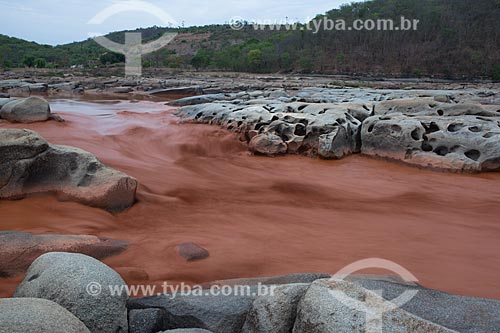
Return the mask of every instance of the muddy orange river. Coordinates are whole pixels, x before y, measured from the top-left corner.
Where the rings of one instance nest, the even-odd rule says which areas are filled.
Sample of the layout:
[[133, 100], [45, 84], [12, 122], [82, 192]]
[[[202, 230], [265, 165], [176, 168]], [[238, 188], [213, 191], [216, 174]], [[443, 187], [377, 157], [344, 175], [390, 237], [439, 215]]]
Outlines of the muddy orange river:
[[[361, 259], [376, 257], [394, 261], [412, 272], [424, 286], [458, 294], [500, 299], [500, 174], [462, 175], [433, 172], [360, 156], [353, 156], [340, 161], [326, 161], [297, 156], [270, 158], [251, 156], [233, 133], [211, 125], [181, 124], [164, 103], [117, 101], [93, 102], [85, 101], [52, 100], [52, 108], [68, 121], [64, 123], [51, 122], [23, 125], [0, 124], [6, 127], [24, 127], [37, 131], [51, 143], [75, 146], [94, 153], [105, 163], [138, 179], [137, 204], [127, 211], [117, 215], [71, 202], [59, 202], [52, 196], [39, 196], [17, 201], [0, 201], [1, 228], [44, 234], [88, 234], [130, 241], [130, 249], [104, 261], [119, 272], [129, 284], [159, 284], [164, 281], [194, 283], [230, 278], [268, 276], [299, 272], [317, 272], [334, 273], [346, 265]], [[175, 246], [183, 242], [196, 242], [211, 251], [208, 260], [186, 263], [175, 251]], [[21, 277], [0, 281], [1, 296], [11, 295]]]

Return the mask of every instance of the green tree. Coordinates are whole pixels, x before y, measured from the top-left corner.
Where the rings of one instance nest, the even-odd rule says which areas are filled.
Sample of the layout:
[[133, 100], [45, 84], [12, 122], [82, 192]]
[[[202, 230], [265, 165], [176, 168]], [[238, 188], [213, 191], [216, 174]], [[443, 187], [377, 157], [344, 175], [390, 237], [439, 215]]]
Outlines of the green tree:
[[199, 49], [197, 53], [191, 60], [191, 65], [198, 69], [202, 68], [206, 68], [210, 65], [211, 61], [211, 56], [210, 54], [207, 50], [203, 49]]
[[102, 54], [101, 54], [99, 58], [100, 61], [102, 65], [106, 65], [120, 63], [125, 61], [125, 59], [124, 55], [116, 53], [110, 52], [106, 52]]
[[23, 59], [22, 64], [30, 68], [34, 66], [35, 64], [35, 57], [30, 55], [25, 55]]
[[493, 68], [492, 75], [492, 79], [495, 81], [500, 81], [500, 64], [498, 65], [494, 65]]
[[43, 58], [37, 58], [34, 62], [34, 66], [37, 68], [45, 68], [47, 64], [46, 60]]
[[247, 61], [251, 70], [257, 70], [260, 66], [262, 62], [262, 51], [258, 49], [252, 49], [254, 50], [250, 50], [247, 54]]

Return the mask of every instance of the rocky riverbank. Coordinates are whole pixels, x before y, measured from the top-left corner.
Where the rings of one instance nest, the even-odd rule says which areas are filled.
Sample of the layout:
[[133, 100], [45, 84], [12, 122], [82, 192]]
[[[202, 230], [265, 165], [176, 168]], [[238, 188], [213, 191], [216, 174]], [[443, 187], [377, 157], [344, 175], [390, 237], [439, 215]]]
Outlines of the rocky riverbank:
[[[500, 327], [497, 314], [500, 309], [500, 302], [491, 300], [457, 296], [423, 288], [388, 276], [350, 276], [349, 281], [335, 276], [315, 274], [300, 274], [264, 279], [229, 281], [219, 281], [206, 289], [184, 289], [180, 292], [143, 298], [129, 299], [123, 279], [109, 267], [90, 257], [79, 254], [53, 252], [38, 257], [29, 268], [23, 281], [18, 287], [12, 299], [0, 299], [0, 332], [47, 332], [58, 333], [89, 332], [102, 333], [111, 332], [150, 333], [165, 332], [264, 333], [277, 332], [314, 333], [341, 332], [346, 333], [364, 331], [368, 325], [367, 313], [384, 313], [381, 322], [383, 332], [486, 333], [500, 332]], [[414, 296], [400, 308], [390, 301], [406, 292], [415, 292]], [[364, 304], [364, 311], [359, 307], [351, 307], [347, 299]], [[223, 285], [226, 294], [217, 293]]]
[[488, 92], [475, 90], [455, 91], [429, 90], [394, 90], [305, 88], [292, 96], [282, 90], [248, 92], [190, 97], [175, 101], [169, 104], [183, 106], [176, 114], [188, 121], [218, 125], [239, 133], [241, 140], [248, 143], [250, 150], [256, 153], [271, 156], [283, 154], [300, 154], [327, 159], [339, 159], [356, 153], [390, 159], [425, 168], [456, 172], [475, 172], [494, 171], [500, 169], [500, 94], [492, 91]]
[[[340, 291], [357, 301], [368, 300], [369, 311], [374, 311], [407, 290], [419, 290], [413, 301], [383, 317], [384, 332], [498, 332], [499, 301], [454, 295], [382, 277], [355, 277], [347, 282], [326, 274], [299, 274], [269, 278], [226, 280], [233, 277], [274, 275], [300, 271], [333, 273], [355, 259], [370, 256], [391, 258], [421, 276], [423, 285], [460, 294], [479, 294], [497, 299], [498, 231], [498, 174], [453, 175], [428, 172], [355, 156], [361, 154], [405, 162], [418, 167], [466, 173], [498, 170], [500, 132], [498, 91], [481, 87], [454, 90], [408, 90], [326, 87], [301, 87], [299, 82], [284, 90], [281, 79], [248, 79], [254, 85], [226, 86], [202, 78], [194, 85], [160, 87], [160, 91], [148, 90], [152, 99], [195, 94], [168, 103], [180, 107], [175, 118], [168, 106], [157, 103], [107, 101], [90, 105], [80, 102], [50, 101], [18, 99], [16, 88], [34, 93], [23, 86], [5, 89], [6, 98], [17, 96], [6, 114], [19, 118], [0, 117], [0, 181], [2, 198], [25, 200], [0, 202], [3, 229], [25, 232], [1, 232], [0, 277], [13, 277], [28, 271], [12, 298], [0, 300], [0, 332], [27, 332], [35, 328], [45, 332], [155, 332], [175, 330], [190, 332], [357, 332], [365, 328], [364, 314], [345, 305], [337, 296]], [[274, 295], [159, 295], [131, 299], [125, 294], [111, 297], [106, 285], [144, 284], [158, 286], [164, 281], [202, 283], [204, 287], [244, 285], [254, 292], [259, 284], [276, 286]], [[140, 85], [121, 90], [124, 81], [119, 80], [99, 92], [130, 98], [144, 92]], [[101, 294], [93, 296], [86, 287], [93, 281], [102, 286]], [[47, 116], [19, 121], [34, 108]], [[276, 159], [247, 155], [246, 147], [260, 155], [291, 155]], [[49, 121], [54, 108], [67, 122]], [[69, 93], [88, 97], [93, 93], [86, 88]], [[224, 128], [178, 123], [178, 119], [191, 123], [215, 124]], [[44, 95], [58, 94], [48, 83]], [[113, 269], [93, 258], [105, 260]]]

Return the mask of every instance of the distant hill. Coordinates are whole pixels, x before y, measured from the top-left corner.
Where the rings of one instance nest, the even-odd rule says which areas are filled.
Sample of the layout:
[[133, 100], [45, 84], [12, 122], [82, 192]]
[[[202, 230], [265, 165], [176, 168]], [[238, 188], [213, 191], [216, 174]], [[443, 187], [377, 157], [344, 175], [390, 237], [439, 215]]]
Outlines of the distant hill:
[[[232, 30], [229, 25], [218, 25], [173, 29], [157, 27], [135, 30], [142, 32], [144, 41], [156, 39], [167, 31], [175, 31], [179, 33], [175, 40], [165, 48], [145, 57], [144, 66], [259, 72], [310, 72], [332, 74], [360, 74], [409, 76], [432, 75], [454, 78], [469, 77], [488, 77], [500, 80], [500, 0], [373, 0], [343, 6], [316, 17], [317, 21], [345, 19], [349, 26], [355, 19], [392, 19], [398, 24], [401, 16], [420, 21], [417, 31], [327, 31], [321, 30], [317, 33], [301, 29], [305, 25], [298, 25], [297, 31], [273, 31], [267, 27], [262, 30], [255, 30], [251, 24], [245, 25], [241, 31]], [[54, 47], [0, 35], [0, 66], [7, 67], [39, 66], [58, 67], [80, 66], [91, 67], [122, 62], [124, 57], [109, 52], [92, 40], [88, 40]], [[124, 31], [108, 34], [109, 38], [119, 42], [123, 41]]]

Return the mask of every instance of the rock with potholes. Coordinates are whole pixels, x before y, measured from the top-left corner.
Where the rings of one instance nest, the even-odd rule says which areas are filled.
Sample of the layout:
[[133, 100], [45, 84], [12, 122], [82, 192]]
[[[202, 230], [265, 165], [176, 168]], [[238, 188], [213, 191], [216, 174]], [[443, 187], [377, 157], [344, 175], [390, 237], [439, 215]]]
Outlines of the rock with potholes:
[[238, 105], [229, 103], [211, 103], [185, 107], [178, 110], [176, 114], [188, 121], [203, 123], [216, 124], [233, 131], [241, 133], [241, 137], [250, 144], [250, 149], [255, 152], [270, 156], [286, 153], [311, 155], [329, 159], [338, 159], [358, 151], [360, 146], [359, 133], [362, 121], [355, 117], [367, 118], [370, 112], [350, 103], [344, 105], [326, 104], [284, 103], [277, 101], [270, 101], [265, 104]]
[[[383, 333], [400, 333], [404, 332], [421, 333], [448, 333], [457, 332], [449, 329], [416, 316], [398, 308], [387, 306], [388, 302], [375, 293], [347, 281], [329, 279], [315, 281], [308, 290], [298, 305], [297, 318], [293, 329], [295, 333], [363, 332], [367, 331], [366, 312], [359, 310], [364, 307], [371, 313], [378, 313], [386, 311], [382, 318]], [[396, 308], [390, 312], [386, 310]], [[356, 307], [357, 303], [362, 306]]]
[[209, 251], [202, 247], [194, 243], [189, 242], [191, 243], [185, 243], [179, 244], [176, 248], [177, 253], [181, 256], [188, 261], [192, 261], [201, 260], [206, 258], [209, 257]]
[[71, 200], [112, 211], [121, 211], [129, 207], [134, 203], [137, 184], [136, 180], [118, 171], [112, 169], [104, 165], [93, 155], [80, 149], [64, 146], [49, 145], [43, 138], [33, 131], [17, 129], [0, 129], [0, 199], [18, 199], [30, 194], [55, 192], [63, 199]]
[[399, 160], [412, 165], [434, 169], [458, 172], [471, 172], [494, 171], [500, 169], [500, 117], [488, 117], [467, 115], [459, 116], [410, 116], [399, 113], [392, 113], [387, 115], [370, 117], [363, 124], [361, 136], [363, 154]]
[[2, 246], [0, 249], [0, 277], [8, 277], [25, 272], [34, 260], [42, 254], [50, 252], [63, 252], [82, 253], [100, 259], [122, 252], [127, 248], [128, 244], [122, 241], [85, 235], [34, 235], [30, 233], [11, 231], [0, 231], [0, 243]]
[[47, 101], [39, 97], [28, 97], [28, 98], [12, 100], [3, 106], [0, 110], [0, 117], [10, 122], [21, 123], [27, 123], [45, 121], [50, 119], [51, 112], [49, 104]]
[[52, 252], [41, 256], [31, 265], [24, 279], [15, 292], [15, 297], [43, 298], [53, 301], [65, 308], [82, 321], [92, 333], [123, 333], [128, 332], [127, 311], [126, 305], [128, 297], [125, 291], [112, 296], [110, 288], [124, 288], [126, 285], [122, 278], [113, 270], [99, 261], [86, 255], [56, 252]]
[[250, 295], [254, 292], [256, 292], [256, 288], [251, 288], [250, 292], [243, 295], [233, 295], [225, 296], [221, 294], [217, 295], [208, 295], [200, 289], [193, 289], [190, 294], [178, 295], [165, 295], [135, 299], [131, 299], [128, 304], [129, 310], [154, 308], [163, 310], [164, 317], [163, 318], [164, 327], [161, 329], [194, 328], [199, 328], [208, 330], [219, 333], [227, 333], [240, 332], [243, 326], [248, 312], [252, 306], [253, 301], [255, 297]]
[[64, 333], [90, 333], [87, 327], [77, 318], [67, 310], [54, 302], [48, 300], [36, 298], [13, 298], [9, 299], [0, 299], [0, 332], [3, 333]]
[[311, 284], [292, 284], [279, 286], [273, 289], [273, 295], [264, 295], [257, 297], [253, 303], [252, 307], [247, 316], [245, 323], [241, 332], [244, 333], [260, 333], [264, 332], [283, 333], [287, 333], [292, 331], [295, 322], [298, 304], [310, 285]]

